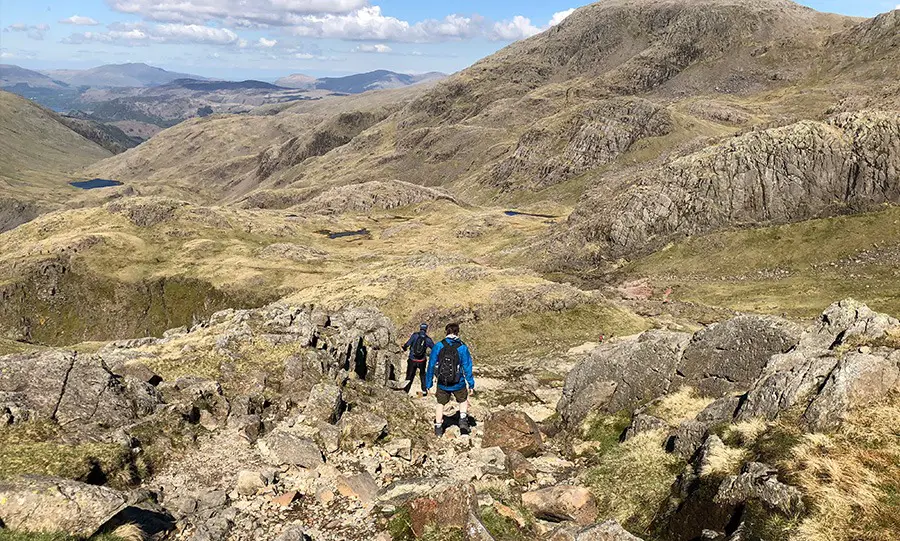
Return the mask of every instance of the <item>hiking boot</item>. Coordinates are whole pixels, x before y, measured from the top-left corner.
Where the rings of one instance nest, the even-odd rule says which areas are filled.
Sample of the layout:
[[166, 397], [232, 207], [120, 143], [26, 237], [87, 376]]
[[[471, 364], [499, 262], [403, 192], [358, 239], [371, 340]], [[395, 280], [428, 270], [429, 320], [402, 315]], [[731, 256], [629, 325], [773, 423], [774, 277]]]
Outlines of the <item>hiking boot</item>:
[[416, 394], [418, 398], [422, 398], [424, 395], [424, 393], [422, 391], [418, 391]]
[[440, 438], [444, 435], [444, 430], [443, 426], [435, 426], [435, 435]]
[[461, 417], [459, 423], [459, 427], [461, 435], [466, 435], [470, 434], [470, 429], [467, 417]]

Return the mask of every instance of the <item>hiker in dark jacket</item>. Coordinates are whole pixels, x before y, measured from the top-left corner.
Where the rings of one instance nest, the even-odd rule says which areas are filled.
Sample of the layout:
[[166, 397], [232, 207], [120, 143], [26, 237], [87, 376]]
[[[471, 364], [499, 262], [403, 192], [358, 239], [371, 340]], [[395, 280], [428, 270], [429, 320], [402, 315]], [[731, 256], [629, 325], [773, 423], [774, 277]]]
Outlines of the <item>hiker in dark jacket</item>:
[[459, 425], [461, 434], [468, 434], [470, 430], [468, 420], [468, 399], [470, 391], [474, 396], [475, 390], [475, 383], [473, 375], [473, 360], [469, 349], [459, 338], [459, 324], [451, 323], [446, 326], [447, 337], [435, 345], [431, 352], [426, 378], [428, 390], [432, 387], [437, 376], [437, 388], [436, 395], [437, 403], [435, 415], [435, 434], [439, 437], [444, 434], [443, 421], [444, 406], [449, 403], [451, 396], [455, 399], [459, 406], [460, 418]]
[[403, 345], [403, 351], [409, 350], [405, 391], [409, 393], [416, 375], [416, 371], [419, 371], [420, 386], [421, 386], [420, 396], [427, 396], [426, 378], [426, 362], [428, 358], [428, 352], [432, 350], [435, 345], [431, 337], [427, 335], [428, 323], [422, 323], [418, 332], [412, 334], [407, 342]]

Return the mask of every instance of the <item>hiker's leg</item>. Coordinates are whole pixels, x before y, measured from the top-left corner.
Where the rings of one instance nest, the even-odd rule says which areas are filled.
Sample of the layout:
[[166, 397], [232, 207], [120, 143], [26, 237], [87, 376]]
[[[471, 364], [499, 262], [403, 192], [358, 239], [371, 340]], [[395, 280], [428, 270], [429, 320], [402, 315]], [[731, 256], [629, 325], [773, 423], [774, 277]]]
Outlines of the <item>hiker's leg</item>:
[[423, 363], [419, 363], [419, 368], [418, 366], [421, 387], [423, 394], [427, 394], [426, 379], [426, 362], [421, 362]]
[[408, 360], [407, 363], [406, 380], [406, 384], [404, 388], [405, 392], [409, 393], [414, 379], [417, 366], [417, 363], [415, 363], [411, 360]]
[[444, 406], [438, 402], [435, 409], [435, 425], [443, 425], [443, 420], [444, 416], [443, 414]]
[[460, 414], [459, 423], [459, 427], [461, 435], [466, 435], [470, 433], [468, 418], [468, 390], [464, 388], [454, 394], [458, 404]]

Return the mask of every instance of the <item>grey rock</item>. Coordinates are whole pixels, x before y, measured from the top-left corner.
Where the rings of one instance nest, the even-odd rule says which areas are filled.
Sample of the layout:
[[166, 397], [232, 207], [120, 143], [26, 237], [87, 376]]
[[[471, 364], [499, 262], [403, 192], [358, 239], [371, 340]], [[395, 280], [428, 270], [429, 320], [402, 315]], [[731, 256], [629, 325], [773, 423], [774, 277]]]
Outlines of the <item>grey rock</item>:
[[880, 355], [851, 352], [844, 355], [804, 414], [804, 419], [812, 430], [823, 431], [836, 429], [851, 411], [880, 399], [900, 385], [900, 351], [894, 351], [889, 359]]
[[328, 454], [336, 453], [340, 450], [341, 434], [341, 429], [333, 425], [320, 421], [315, 424], [315, 430], [314, 439], [323, 451]]
[[294, 525], [289, 527], [276, 538], [275, 541], [312, 541], [312, 538], [307, 535], [302, 527]]
[[267, 485], [265, 478], [257, 471], [244, 470], [239, 472], [238, 472], [235, 486], [235, 490], [240, 494], [246, 496], [251, 496], [256, 494], [261, 490], [265, 489]]
[[695, 420], [711, 427], [718, 424], [727, 423], [732, 421], [741, 403], [741, 398], [738, 396], [725, 396], [714, 401], [698, 414]]
[[336, 482], [338, 492], [345, 497], [351, 498], [355, 498], [363, 503], [369, 503], [376, 497], [380, 489], [372, 476], [367, 472], [363, 472], [358, 474], [347, 476], [339, 476]]
[[723, 480], [719, 488], [714, 501], [719, 504], [723, 503], [733, 505], [746, 502], [751, 499], [759, 500], [767, 507], [788, 516], [792, 516], [802, 513], [805, 509], [802, 498], [802, 492], [798, 489], [780, 482], [777, 478], [777, 471], [769, 466], [761, 463], [752, 462], [745, 465], [740, 475], [730, 476]]
[[590, 357], [578, 363], [567, 376], [562, 397], [557, 408], [563, 420], [570, 425], [579, 425], [590, 412], [595, 410], [612, 413], [625, 409], [633, 409], [641, 403], [654, 399], [681, 385], [681, 380], [676, 371], [683, 353], [691, 338], [690, 334], [665, 331], [648, 331], [638, 336], [606, 344], [594, 350]]
[[627, 531], [615, 520], [608, 520], [602, 523], [581, 528], [576, 526], [569, 525], [563, 526], [553, 532], [548, 541], [642, 541], [641, 539], [631, 534]]
[[341, 387], [328, 383], [321, 383], [314, 386], [310, 392], [304, 411], [306, 418], [310, 420], [315, 420], [333, 424], [337, 421], [343, 404]]
[[324, 463], [321, 450], [315, 442], [301, 435], [280, 427], [258, 442], [259, 450], [275, 464], [284, 464], [298, 466], [308, 469], [314, 469]]
[[643, 432], [658, 430], [666, 430], [670, 428], [668, 423], [664, 420], [651, 415], [639, 413], [633, 416], [632, 421], [625, 433], [624, 438], [626, 441]]
[[361, 412], [357, 411], [352, 411], [342, 416], [340, 423], [341, 437], [341, 448], [351, 450], [365, 446], [371, 446], [386, 434], [388, 425], [387, 420], [374, 413], [365, 411]]
[[522, 502], [537, 518], [553, 522], [573, 521], [586, 526], [596, 521], [598, 514], [597, 501], [587, 488], [564, 485], [559, 485], [553, 487], [522, 493]]
[[466, 455], [471, 461], [482, 467], [484, 472], [497, 475], [503, 473], [506, 468], [506, 455], [500, 447], [482, 447], [473, 449], [467, 452]]
[[685, 350], [679, 369], [682, 376], [705, 395], [719, 397], [737, 390], [744, 390], [758, 378], [771, 355], [787, 352], [800, 342], [801, 327], [778, 317], [742, 315], [720, 323], [708, 326], [696, 333]]
[[900, 321], [887, 315], [875, 312], [864, 304], [853, 299], [846, 299], [833, 304], [826, 309], [812, 328], [804, 335], [802, 343], [805, 347], [834, 349], [837, 345], [853, 340], [876, 340], [882, 337], [890, 330], [900, 327]]
[[198, 509], [217, 510], [224, 508], [228, 502], [228, 497], [226, 492], [222, 490], [211, 490], [202, 494], [198, 500]]
[[402, 438], [398, 439], [393, 439], [384, 444], [384, 449], [392, 456], [404, 459], [404, 460], [412, 461], [412, 440], [407, 438]]
[[7, 528], [28, 532], [61, 531], [88, 538], [127, 506], [129, 500], [126, 494], [112, 489], [56, 478], [41, 476], [23, 476], [10, 479], [0, 480], [0, 522]]
[[694, 420], [690, 420], [681, 423], [672, 437], [669, 445], [672, 452], [687, 460], [691, 459], [697, 452], [705, 442], [708, 435], [709, 426], [705, 423], [699, 422]]

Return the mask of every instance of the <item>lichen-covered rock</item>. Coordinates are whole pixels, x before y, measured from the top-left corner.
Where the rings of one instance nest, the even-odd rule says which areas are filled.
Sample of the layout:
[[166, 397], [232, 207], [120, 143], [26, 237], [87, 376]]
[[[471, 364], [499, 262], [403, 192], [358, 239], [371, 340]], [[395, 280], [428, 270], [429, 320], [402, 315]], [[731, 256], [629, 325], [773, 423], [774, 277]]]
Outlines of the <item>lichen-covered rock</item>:
[[506, 451], [516, 451], [527, 457], [536, 455], [543, 447], [542, 437], [537, 423], [524, 412], [512, 410], [504, 410], [493, 413], [485, 422], [482, 447], [498, 447]]
[[585, 527], [578, 527], [569, 525], [560, 527], [551, 534], [549, 541], [642, 541], [641, 539], [633, 535], [626, 530], [615, 520], [609, 520], [602, 523]]
[[340, 414], [343, 404], [341, 388], [335, 384], [329, 383], [321, 383], [314, 386], [310, 392], [304, 411], [304, 414], [308, 420], [315, 421], [321, 421], [327, 423], [336, 423]]
[[820, 387], [839, 361], [832, 352], [825, 350], [805, 350], [799, 349], [782, 355], [776, 355], [772, 357], [760, 377], [752, 386], [735, 416], [736, 420], [745, 420], [756, 417], [775, 419], [780, 413], [789, 409], [806, 399]]
[[280, 465], [284, 464], [298, 466], [308, 469], [314, 469], [324, 463], [321, 450], [317, 444], [313, 441], [285, 428], [279, 428], [258, 442], [259, 450], [274, 464]]
[[866, 305], [853, 299], [846, 299], [833, 304], [826, 309], [816, 322], [804, 335], [802, 345], [811, 348], [817, 348], [832, 349], [841, 344], [855, 340], [870, 341], [882, 338], [889, 330], [900, 328], [900, 321], [890, 316], [873, 311]]
[[640, 413], [634, 415], [631, 422], [624, 435], [625, 441], [643, 432], [658, 430], [665, 430], [669, 428], [669, 424], [664, 420], [654, 416]]
[[425, 532], [427, 528], [438, 525], [443, 528], [456, 528], [465, 530], [470, 522], [470, 517], [475, 514], [477, 505], [477, 496], [473, 486], [467, 484], [453, 485], [435, 493], [413, 499], [404, 506], [409, 512], [411, 530], [417, 537], [421, 537]]
[[372, 445], [386, 435], [388, 427], [388, 421], [376, 414], [366, 411], [351, 411], [342, 416], [340, 424], [341, 436], [341, 448], [351, 450], [361, 447]]
[[522, 494], [522, 502], [524, 506], [534, 513], [537, 518], [554, 522], [573, 521], [583, 525], [592, 524], [597, 518], [598, 514], [597, 501], [587, 488], [565, 485], [559, 485]]

